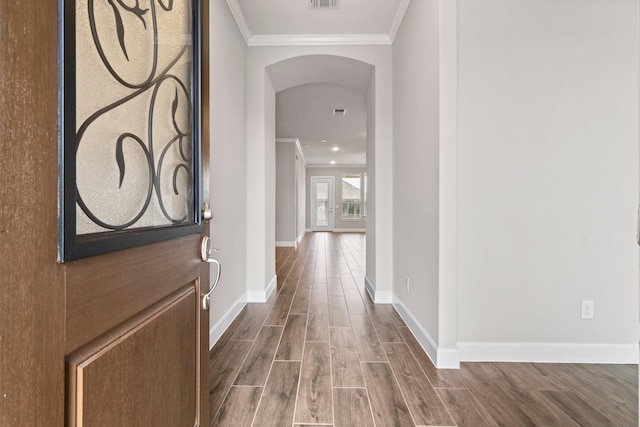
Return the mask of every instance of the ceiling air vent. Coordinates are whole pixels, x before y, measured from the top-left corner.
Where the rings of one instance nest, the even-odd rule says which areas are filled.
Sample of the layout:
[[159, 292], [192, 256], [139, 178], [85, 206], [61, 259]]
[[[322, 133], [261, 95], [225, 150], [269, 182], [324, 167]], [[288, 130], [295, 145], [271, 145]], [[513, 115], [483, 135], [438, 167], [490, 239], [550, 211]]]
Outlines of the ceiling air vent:
[[309, 0], [309, 4], [311, 9], [338, 9], [340, 5], [340, 0]]
[[346, 114], [346, 109], [344, 108], [334, 108], [333, 111], [333, 115], [336, 116], [345, 116]]

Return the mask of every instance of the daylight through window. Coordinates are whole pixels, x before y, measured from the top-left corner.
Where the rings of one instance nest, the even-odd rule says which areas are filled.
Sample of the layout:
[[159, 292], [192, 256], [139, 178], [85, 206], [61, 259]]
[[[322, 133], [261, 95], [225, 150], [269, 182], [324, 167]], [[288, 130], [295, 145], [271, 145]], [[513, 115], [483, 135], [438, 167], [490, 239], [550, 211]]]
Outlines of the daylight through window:
[[342, 219], [361, 219], [361, 206], [362, 184], [362, 178], [361, 174], [343, 174], [342, 179]]

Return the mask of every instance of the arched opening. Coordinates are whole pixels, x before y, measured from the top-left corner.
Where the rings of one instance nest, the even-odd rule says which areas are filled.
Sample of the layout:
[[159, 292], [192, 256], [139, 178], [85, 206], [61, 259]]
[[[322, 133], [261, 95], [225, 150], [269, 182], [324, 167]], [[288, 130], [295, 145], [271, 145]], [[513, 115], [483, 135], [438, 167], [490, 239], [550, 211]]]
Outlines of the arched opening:
[[[368, 112], [367, 93], [374, 69], [370, 64], [347, 58], [328, 55], [307, 55], [282, 61], [267, 67], [267, 72], [276, 93], [276, 246], [295, 246], [308, 230], [320, 231], [362, 232], [366, 230], [365, 203], [367, 199], [364, 185], [367, 175], [367, 121], [376, 119]], [[314, 210], [314, 201], [307, 199], [314, 193], [309, 186], [311, 176], [323, 176], [331, 182], [333, 200]], [[324, 223], [320, 227], [316, 213], [321, 210]], [[346, 110], [343, 115], [333, 111], [340, 108]]]
[[[257, 51], [249, 57], [249, 72], [247, 76], [247, 210], [248, 221], [247, 232], [247, 269], [248, 301], [263, 302], [275, 290], [277, 282], [275, 271], [275, 194], [276, 120], [275, 115], [276, 93], [300, 85], [321, 83], [339, 85], [361, 91], [365, 94], [366, 110], [366, 171], [367, 175], [366, 264], [365, 284], [375, 302], [391, 302], [391, 264], [379, 260], [391, 258], [391, 148], [391, 73], [387, 56], [376, 51], [353, 54], [347, 52], [351, 57], [328, 54], [294, 55], [302, 52], [295, 49], [275, 49], [267, 51]], [[377, 286], [376, 279], [383, 285]]]
[[[305, 55], [286, 59], [266, 66], [266, 74], [274, 90], [276, 101], [275, 122], [276, 138], [275, 241], [275, 246], [296, 246], [307, 231], [319, 229], [314, 226], [316, 218], [313, 201], [308, 198], [314, 193], [310, 176], [324, 175], [332, 184], [333, 199], [329, 204], [327, 226], [324, 230], [364, 232], [374, 237], [374, 230], [367, 227], [367, 221], [375, 221], [375, 209], [365, 207], [366, 201], [376, 198], [365, 193], [365, 181], [368, 189], [376, 188], [368, 183], [375, 182], [375, 169], [367, 160], [367, 152], [375, 149], [375, 103], [366, 101], [375, 99], [375, 67], [365, 62], [337, 55]], [[336, 115], [333, 108], [346, 108], [345, 116]], [[343, 188], [352, 184], [353, 188], [348, 197]], [[358, 195], [355, 201], [344, 197], [355, 198], [353, 189]]]

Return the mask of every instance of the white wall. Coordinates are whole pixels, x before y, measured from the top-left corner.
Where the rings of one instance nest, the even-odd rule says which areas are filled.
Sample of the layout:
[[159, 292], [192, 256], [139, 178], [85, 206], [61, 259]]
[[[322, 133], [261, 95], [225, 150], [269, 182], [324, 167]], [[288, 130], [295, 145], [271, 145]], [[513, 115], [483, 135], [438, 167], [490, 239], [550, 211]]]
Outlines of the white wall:
[[248, 47], [247, 69], [247, 208], [248, 212], [247, 241], [248, 286], [251, 291], [265, 292], [269, 285], [269, 279], [258, 273], [271, 266], [271, 254], [267, 257], [264, 253], [275, 247], [275, 230], [272, 234], [267, 228], [275, 229], [275, 219], [271, 217], [264, 221], [274, 207], [266, 205], [272, 200], [267, 194], [268, 187], [274, 185], [275, 175], [267, 172], [268, 164], [275, 156], [268, 157], [266, 142], [272, 137], [266, 133], [270, 127], [264, 120], [272, 104], [269, 100], [273, 87], [265, 70], [267, 66], [293, 57], [316, 54], [341, 56], [358, 60], [375, 66], [375, 124], [376, 194], [374, 211], [377, 218], [377, 225], [370, 235], [379, 242], [375, 252], [376, 259], [369, 259], [371, 253], [367, 251], [367, 263], [375, 268], [375, 278], [372, 283], [376, 290], [391, 294], [392, 275], [391, 254], [392, 241], [391, 236], [392, 207], [391, 202], [392, 189], [391, 161], [392, 156], [391, 55], [391, 46], [275, 46], [271, 47]]
[[246, 197], [245, 193], [246, 169], [245, 81], [244, 76], [246, 61], [246, 45], [225, 2], [211, 2], [210, 30], [211, 32], [210, 55], [212, 59], [210, 67], [210, 125], [211, 129], [210, 142], [210, 201], [214, 218], [211, 223], [212, 246], [221, 249], [216, 254], [224, 267], [220, 282], [211, 299], [210, 324], [212, 328], [210, 346], [214, 343], [226, 327], [229, 318], [243, 306], [246, 293]]
[[276, 233], [275, 238], [276, 242], [276, 246], [294, 246], [297, 236], [296, 232], [297, 224], [296, 212], [297, 210], [296, 201], [297, 197], [296, 190], [296, 166], [297, 149], [295, 140], [276, 140]]
[[[637, 357], [638, 282], [638, 248], [634, 241], [638, 186], [638, 2], [633, 0], [564, 0], [560, 1], [500, 0], [459, 0], [459, 24], [458, 305], [458, 335], [462, 359], [505, 358], [561, 359], [564, 350], [578, 358], [605, 360], [609, 357], [620, 359]], [[580, 300], [595, 300], [595, 320], [580, 320]], [[524, 346], [511, 355], [506, 353], [516, 343], [530, 343], [528, 355]]]
[[[439, 276], [438, 271], [439, 253], [439, 122], [439, 0], [412, 1], [393, 45], [394, 149], [393, 158], [394, 181], [393, 188], [394, 220], [393, 225], [394, 247], [394, 294], [397, 304], [402, 304], [437, 346], [439, 329]], [[410, 292], [405, 288], [405, 278], [409, 279]]]
[[298, 143], [296, 146], [296, 199], [296, 237], [299, 243], [306, 230], [306, 223], [305, 223], [307, 208], [306, 185], [306, 165], [303, 154]]
[[367, 289], [375, 302], [376, 282], [376, 259], [378, 258], [376, 250], [377, 239], [376, 238], [376, 227], [377, 223], [376, 218], [376, 183], [377, 179], [376, 172], [377, 156], [375, 148], [376, 146], [376, 135], [375, 131], [376, 127], [376, 78], [375, 74], [371, 76], [366, 94], [367, 112], [367, 164], [366, 168], [367, 176], [367, 210], [366, 233], [366, 268], [365, 280]]
[[[270, 293], [274, 291], [277, 283], [275, 268], [275, 243], [276, 209], [275, 205], [276, 199], [275, 177], [276, 159], [276, 149], [275, 145], [276, 133], [276, 95], [275, 90], [269, 79], [265, 74], [264, 79], [265, 85], [264, 98], [265, 106], [264, 110], [265, 116], [265, 155], [264, 159], [265, 165], [265, 172], [264, 183], [266, 192], [265, 195], [265, 235], [266, 235], [264, 251], [265, 268], [264, 273], [264, 282], [268, 287], [265, 296], [265, 302]], [[258, 301], [263, 300], [260, 297]]]
[[393, 45], [394, 89], [394, 294], [394, 304], [438, 368], [455, 368], [459, 366], [457, 342], [457, 104], [457, 3], [443, 0], [426, 0], [411, 3]]

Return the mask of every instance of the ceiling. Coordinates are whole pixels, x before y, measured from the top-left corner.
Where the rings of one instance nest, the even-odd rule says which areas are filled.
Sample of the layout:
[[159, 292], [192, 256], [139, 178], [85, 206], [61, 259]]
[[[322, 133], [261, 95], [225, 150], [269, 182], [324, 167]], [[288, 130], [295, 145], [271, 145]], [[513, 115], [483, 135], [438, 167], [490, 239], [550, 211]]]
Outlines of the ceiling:
[[395, 36], [411, 0], [339, 0], [339, 8], [330, 10], [314, 10], [310, 8], [310, 0], [227, 0], [230, 9], [248, 45], [319, 44], [391, 44]]
[[[300, 86], [296, 86], [278, 93], [276, 97], [276, 133], [278, 138], [298, 138], [308, 166], [319, 166], [334, 163], [338, 166], [366, 165], [366, 105], [364, 93], [348, 87], [331, 84], [308, 84]], [[333, 115], [333, 108], [346, 108], [346, 115]]]
[[[276, 91], [276, 138], [299, 138], [307, 165], [312, 166], [330, 165], [334, 161], [336, 166], [366, 165], [366, 90], [372, 72], [371, 66], [355, 61], [341, 62], [322, 55], [308, 57], [301, 61], [270, 66], [269, 75]], [[391, 45], [411, 0], [339, 0], [339, 9], [311, 10], [310, 0], [227, 0], [228, 5], [248, 46], [318, 45]], [[346, 108], [346, 116], [333, 116], [333, 108]], [[332, 151], [335, 146], [339, 151]]]

